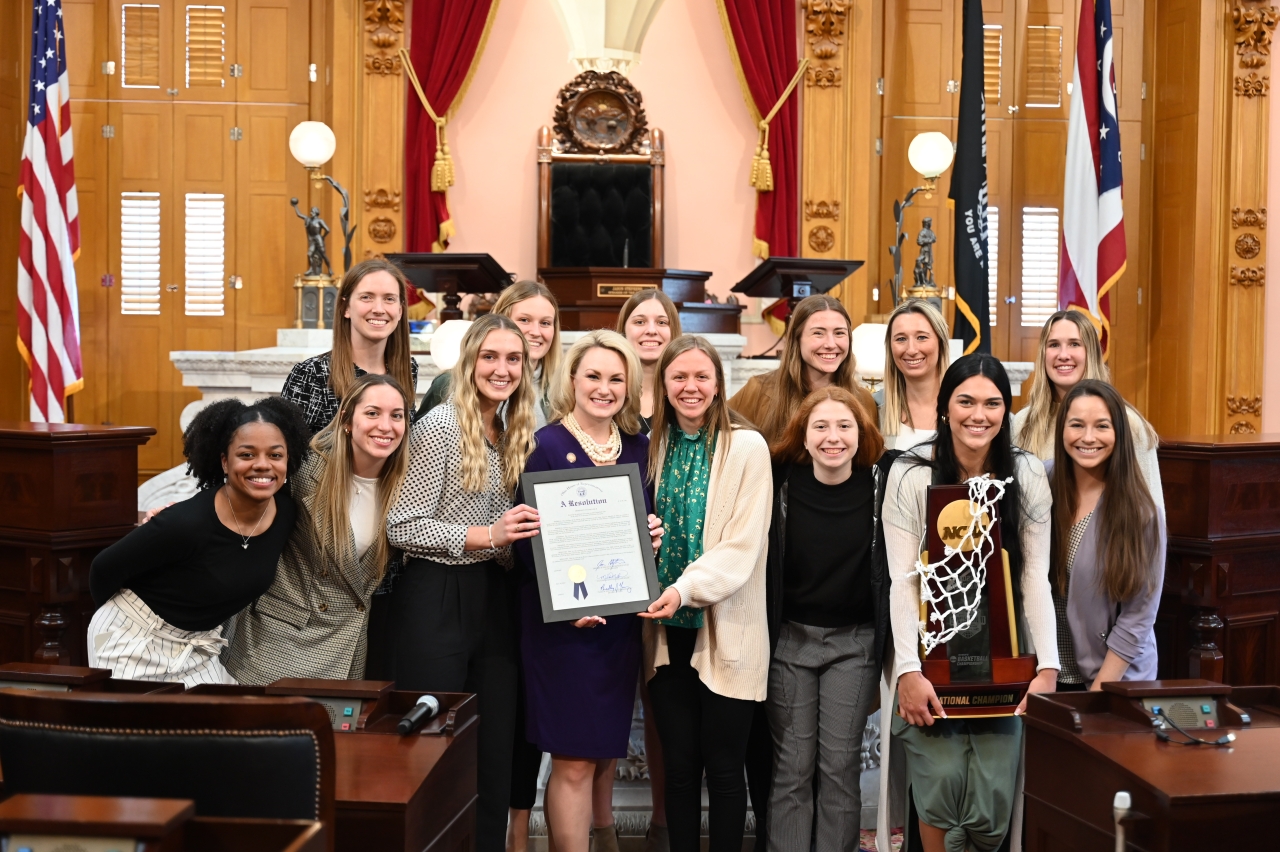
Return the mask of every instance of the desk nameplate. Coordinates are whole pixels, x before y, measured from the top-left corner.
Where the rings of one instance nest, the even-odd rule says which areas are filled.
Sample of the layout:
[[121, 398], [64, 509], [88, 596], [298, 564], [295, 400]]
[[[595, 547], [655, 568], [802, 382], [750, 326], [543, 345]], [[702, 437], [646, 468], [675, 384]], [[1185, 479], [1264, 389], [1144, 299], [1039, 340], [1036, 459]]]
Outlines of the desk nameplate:
[[637, 293], [655, 288], [654, 283], [596, 283], [596, 298], [615, 298], [626, 299]]

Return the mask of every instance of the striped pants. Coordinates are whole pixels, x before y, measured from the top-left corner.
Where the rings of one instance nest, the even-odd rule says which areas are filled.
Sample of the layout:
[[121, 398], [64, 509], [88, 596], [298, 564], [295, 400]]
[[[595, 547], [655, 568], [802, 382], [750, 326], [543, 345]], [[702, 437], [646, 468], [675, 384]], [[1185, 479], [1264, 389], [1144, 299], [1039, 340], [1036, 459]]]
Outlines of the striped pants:
[[136, 594], [126, 589], [117, 593], [96, 611], [90, 623], [88, 633], [88, 662], [90, 667], [110, 669], [114, 678], [170, 682], [180, 681], [188, 687], [203, 683], [232, 684], [237, 683], [220, 662], [219, 655], [227, 640], [222, 638], [222, 626], [206, 631], [183, 631], [167, 623], [150, 609]]
[[810, 850], [812, 842], [820, 852], [858, 852], [861, 813], [860, 756], [863, 732], [871, 705], [877, 693], [879, 669], [873, 655], [874, 627], [868, 624], [843, 628], [820, 628], [783, 621], [769, 676], [766, 711], [774, 737], [774, 772], [768, 815], [768, 852]]

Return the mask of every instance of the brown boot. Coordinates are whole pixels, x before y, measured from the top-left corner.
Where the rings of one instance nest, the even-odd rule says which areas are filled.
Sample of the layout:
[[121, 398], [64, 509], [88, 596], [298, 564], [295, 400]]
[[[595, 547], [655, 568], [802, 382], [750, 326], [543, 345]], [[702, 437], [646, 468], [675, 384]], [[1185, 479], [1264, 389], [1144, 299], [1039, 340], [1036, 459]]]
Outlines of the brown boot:
[[664, 825], [663, 826], [651, 824], [646, 834], [645, 852], [670, 852], [670, 847], [668, 827]]
[[619, 852], [619, 846], [616, 825], [610, 825], [601, 827], [593, 827], [591, 837], [590, 852]]

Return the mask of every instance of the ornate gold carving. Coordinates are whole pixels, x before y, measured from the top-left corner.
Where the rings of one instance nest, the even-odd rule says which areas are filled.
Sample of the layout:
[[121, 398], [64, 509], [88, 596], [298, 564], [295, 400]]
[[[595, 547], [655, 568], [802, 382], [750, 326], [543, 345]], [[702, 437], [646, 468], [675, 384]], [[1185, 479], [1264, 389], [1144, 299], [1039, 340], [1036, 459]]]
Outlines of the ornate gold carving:
[[1232, 228], [1249, 227], [1254, 227], [1265, 230], [1267, 223], [1267, 208], [1263, 207], [1256, 209], [1250, 208], [1242, 209], [1236, 206], [1232, 211]]
[[366, 211], [376, 208], [388, 208], [396, 212], [400, 211], [401, 204], [399, 191], [390, 191], [380, 188], [374, 191], [366, 190], [364, 196], [365, 207]]
[[845, 26], [849, 0], [803, 0], [803, 8], [806, 19], [807, 40], [814, 60], [806, 72], [807, 85], [822, 88], [839, 87], [842, 81], [841, 67], [829, 61], [837, 57], [844, 42]]
[[1248, 421], [1241, 420], [1232, 425], [1229, 430], [1229, 434], [1256, 434], [1258, 430], [1253, 424]]
[[365, 65], [367, 73], [388, 75], [401, 73], [401, 61], [395, 50], [401, 39], [404, 27], [404, 0], [364, 0], [365, 16], [365, 29], [369, 36], [370, 45], [377, 51], [365, 54]]
[[1226, 401], [1228, 414], [1233, 415], [1261, 415], [1261, 396], [1247, 397], [1241, 397], [1227, 396]]
[[1265, 267], [1239, 267], [1232, 265], [1230, 272], [1230, 283], [1248, 288], [1256, 285], [1261, 288], [1265, 285]]
[[375, 242], [382, 243], [390, 242], [395, 236], [397, 229], [394, 221], [385, 217], [377, 217], [370, 221], [367, 229], [370, 236]]
[[832, 229], [824, 225], [813, 228], [809, 233], [808, 240], [809, 246], [815, 251], [822, 253], [830, 251], [835, 246], [835, 235]]
[[561, 150], [566, 153], [609, 154], [641, 154], [641, 144], [647, 137], [647, 120], [640, 92], [626, 78], [616, 71], [602, 72], [589, 70], [581, 73], [562, 88], [557, 96], [553, 125]]
[[1234, 245], [1235, 253], [1240, 257], [1246, 259], [1252, 259], [1260, 254], [1261, 244], [1257, 237], [1250, 233], [1240, 234], [1235, 241]]
[[1280, 17], [1280, 13], [1275, 6], [1262, 6], [1258, 0], [1238, 0], [1238, 4], [1232, 11], [1232, 20], [1236, 30], [1235, 44], [1242, 68], [1259, 68], [1267, 63], [1270, 53], [1272, 34]]
[[1255, 72], [1251, 72], [1246, 76], [1234, 76], [1234, 91], [1237, 96], [1251, 97], [1267, 96], [1269, 92], [1269, 77], [1265, 76], [1259, 77]]
[[804, 217], [806, 221], [815, 218], [828, 218], [834, 221], [839, 221], [840, 213], [840, 201], [831, 202], [806, 200], [804, 204]]

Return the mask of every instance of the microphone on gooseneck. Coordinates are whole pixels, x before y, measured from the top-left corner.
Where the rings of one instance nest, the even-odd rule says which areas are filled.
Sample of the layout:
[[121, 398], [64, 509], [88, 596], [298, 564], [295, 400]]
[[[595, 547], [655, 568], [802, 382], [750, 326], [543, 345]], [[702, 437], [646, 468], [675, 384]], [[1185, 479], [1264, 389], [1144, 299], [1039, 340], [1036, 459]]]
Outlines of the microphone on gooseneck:
[[426, 721], [436, 716], [441, 709], [438, 701], [433, 695], [422, 695], [414, 706], [410, 709], [398, 723], [397, 730], [400, 735], [407, 735], [411, 733]]

